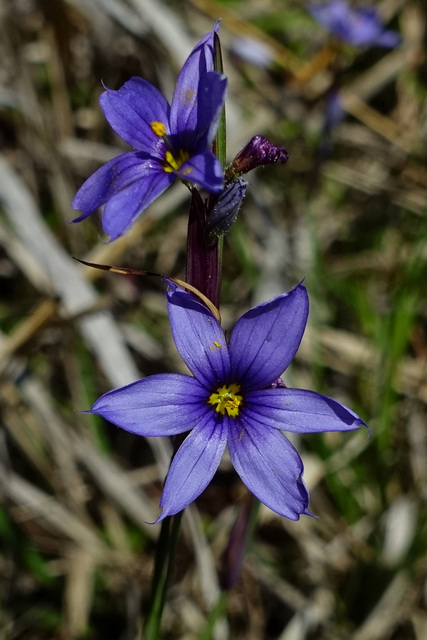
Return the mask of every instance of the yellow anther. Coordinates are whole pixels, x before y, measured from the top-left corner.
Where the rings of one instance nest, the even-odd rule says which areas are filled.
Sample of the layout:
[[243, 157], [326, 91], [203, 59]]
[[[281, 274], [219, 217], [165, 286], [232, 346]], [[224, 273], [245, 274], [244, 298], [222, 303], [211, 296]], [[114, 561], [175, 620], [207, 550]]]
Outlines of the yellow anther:
[[[165, 172], [170, 172], [177, 171], [181, 166], [183, 164], [190, 158], [189, 153], [182, 150], [176, 155], [173, 155], [171, 151], [166, 151], [165, 158], [166, 162], [164, 166]], [[191, 172], [191, 169], [185, 172], [187, 173]]]
[[164, 137], [166, 134], [166, 129], [165, 125], [161, 122], [156, 121], [152, 121], [150, 126], [155, 135], [156, 135], [160, 137]]
[[225, 416], [225, 411], [231, 417], [237, 417], [239, 414], [239, 408], [243, 400], [243, 396], [237, 394], [241, 388], [239, 384], [233, 383], [218, 388], [216, 393], [212, 393], [208, 400], [208, 403], [214, 406], [216, 405], [215, 410]]

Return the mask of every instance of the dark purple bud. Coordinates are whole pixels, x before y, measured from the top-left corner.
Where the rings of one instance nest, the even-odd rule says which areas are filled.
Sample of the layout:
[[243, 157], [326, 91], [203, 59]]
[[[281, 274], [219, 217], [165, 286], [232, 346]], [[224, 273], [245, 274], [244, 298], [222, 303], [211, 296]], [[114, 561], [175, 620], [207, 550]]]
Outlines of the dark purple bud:
[[248, 183], [242, 178], [237, 178], [221, 193], [216, 203], [209, 214], [207, 220], [207, 231], [210, 239], [214, 240], [225, 234], [236, 220], [245, 194]]
[[289, 157], [287, 152], [284, 147], [275, 146], [262, 136], [258, 135], [251, 139], [249, 143], [238, 153], [231, 164], [227, 169], [226, 174], [226, 181], [248, 172], [261, 165], [281, 163], [286, 163]]

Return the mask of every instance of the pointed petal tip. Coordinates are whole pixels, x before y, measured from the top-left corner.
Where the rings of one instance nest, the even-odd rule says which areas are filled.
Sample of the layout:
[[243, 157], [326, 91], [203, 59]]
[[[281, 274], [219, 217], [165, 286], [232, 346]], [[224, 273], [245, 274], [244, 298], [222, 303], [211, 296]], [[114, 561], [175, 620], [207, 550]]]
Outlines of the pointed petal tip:
[[161, 511], [158, 517], [155, 521], [146, 523], [152, 525], [160, 524], [164, 519], [168, 517], [172, 517], [176, 516], [186, 509], [186, 507], [183, 508], [177, 511], [172, 510], [168, 511], [162, 507], [160, 504]]
[[170, 515], [175, 515], [173, 514], [169, 514], [163, 509], [162, 508], [158, 518], [154, 521], [147, 524], [154, 525], [156, 525], [161, 523], [164, 519]]
[[296, 522], [298, 522], [301, 518], [301, 516], [306, 516], [311, 517], [316, 519], [320, 519], [317, 515], [313, 514], [306, 508], [300, 512], [296, 512], [294, 515], [289, 513], [285, 514], [278, 513], [281, 517], [285, 517], [290, 520]]

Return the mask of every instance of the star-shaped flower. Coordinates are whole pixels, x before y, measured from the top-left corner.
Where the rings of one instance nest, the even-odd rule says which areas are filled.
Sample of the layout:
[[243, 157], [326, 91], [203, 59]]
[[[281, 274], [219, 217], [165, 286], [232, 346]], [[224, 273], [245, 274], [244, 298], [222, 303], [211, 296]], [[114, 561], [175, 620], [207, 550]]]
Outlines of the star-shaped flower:
[[158, 89], [142, 78], [133, 77], [117, 91], [107, 89], [100, 97], [100, 104], [108, 121], [117, 134], [135, 149], [108, 162], [94, 173], [80, 188], [72, 202], [73, 208], [83, 212], [74, 222], [82, 221], [105, 203], [102, 220], [103, 228], [112, 240], [122, 235], [140, 214], [177, 178], [204, 188], [211, 192], [220, 192], [224, 184], [223, 174], [220, 163], [210, 148], [217, 131], [221, 111], [225, 98], [227, 83], [226, 77], [213, 70], [214, 35], [218, 28], [218, 23], [214, 31], [203, 37], [190, 54], [179, 74], [170, 106]]
[[396, 32], [385, 29], [376, 9], [368, 7], [351, 9], [344, 0], [331, 0], [321, 4], [313, 4], [309, 6], [309, 11], [317, 21], [331, 32], [337, 38], [354, 46], [380, 46], [392, 49], [400, 43], [400, 37]]
[[355, 413], [335, 400], [308, 390], [287, 388], [277, 380], [294, 357], [303, 335], [308, 315], [308, 296], [304, 286], [299, 285], [292, 290], [250, 310], [242, 316], [235, 326], [228, 343], [219, 322], [200, 300], [172, 284], [168, 293], [168, 307], [173, 337], [179, 353], [193, 375], [169, 374], [154, 375], [107, 393], [97, 400], [91, 410], [125, 430], [144, 436], [169, 436], [190, 431], [174, 457], [166, 480], [160, 503], [163, 511], [157, 521], [177, 513], [198, 497], [210, 482], [227, 447], [235, 469], [250, 491], [272, 510], [293, 520], [298, 520], [301, 514], [308, 514], [309, 495], [302, 479], [303, 465], [299, 454], [281, 430], [299, 433], [355, 430], [365, 424]]

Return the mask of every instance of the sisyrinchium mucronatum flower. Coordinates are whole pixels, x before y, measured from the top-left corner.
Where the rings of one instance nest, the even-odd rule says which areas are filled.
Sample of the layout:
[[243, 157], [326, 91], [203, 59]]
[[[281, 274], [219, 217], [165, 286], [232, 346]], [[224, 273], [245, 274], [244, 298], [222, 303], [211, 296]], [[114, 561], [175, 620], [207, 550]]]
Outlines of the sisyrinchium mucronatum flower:
[[309, 4], [309, 11], [318, 22], [332, 33], [338, 39], [357, 47], [370, 46], [378, 46], [388, 48], [395, 48], [400, 42], [400, 35], [392, 30], [386, 30], [376, 9], [372, 7], [351, 8], [345, 0], [330, 0], [323, 3]]
[[217, 319], [199, 299], [170, 283], [168, 294], [168, 307], [172, 332], [177, 349], [193, 376], [172, 373], [152, 375], [122, 388], [108, 392], [96, 401], [90, 412], [97, 414], [127, 431], [144, 436], [169, 436], [189, 432], [174, 457], [166, 480], [160, 503], [162, 511], [157, 521], [179, 512], [198, 497], [210, 482], [226, 449], [239, 476], [253, 494], [273, 511], [292, 520], [298, 520], [301, 514], [311, 515], [308, 509], [309, 495], [302, 478], [303, 464], [297, 451], [281, 430], [299, 433], [355, 430], [365, 424], [354, 412], [335, 400], [312, 391], [285, 387], [279, 379], [294, 357], [304, 333], [308, 315], [308, 296], [304, 285], [299, 285], [292, 290], [246, 312], [237, 322], [228, 342]]
[[72, 202], [73, 208], [83, 212], [74, 222], [85, 219], [105, 204], [102, 216], [102, 223], [105, 233], [113, 240], [122, 235], [142, 212], [177, 179], [203, 188], [210, 192], [219, 193], [224, 187], [223, 173], [220, 163], [210, 148], [217, 130], [227, 88], [227, 78], [214, 70], [214, 35], [218, 28], [218, 23], [213, 31], [203, 37], [190, 54], [179, 74], [170, 106], [158, 89], [142, 78], [134, 77], [129, 80], [117, 91], [108, 89], [100, 96], [100, 104], [109, 123], [116, 133], [134, 149], [113, 159], [100, 168], [81, 186]]

